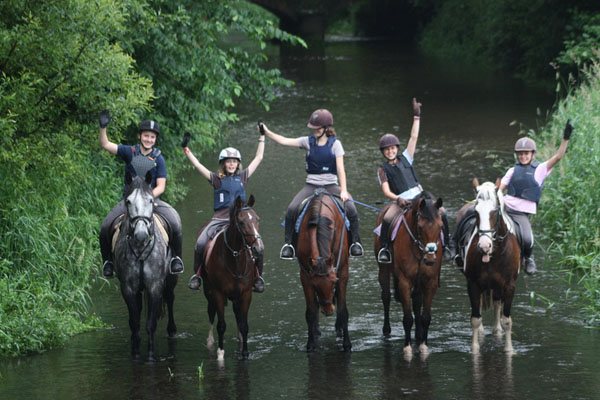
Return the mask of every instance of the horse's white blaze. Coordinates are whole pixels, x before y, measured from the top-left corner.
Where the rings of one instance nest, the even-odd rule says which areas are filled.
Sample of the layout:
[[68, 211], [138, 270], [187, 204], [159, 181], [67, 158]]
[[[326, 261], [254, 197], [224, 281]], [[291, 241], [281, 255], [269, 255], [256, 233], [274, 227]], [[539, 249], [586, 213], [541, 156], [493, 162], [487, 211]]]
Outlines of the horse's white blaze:
[[220, 347], [217, 351], [217, 361], [224, 361], [224, 349], [220, 349]]

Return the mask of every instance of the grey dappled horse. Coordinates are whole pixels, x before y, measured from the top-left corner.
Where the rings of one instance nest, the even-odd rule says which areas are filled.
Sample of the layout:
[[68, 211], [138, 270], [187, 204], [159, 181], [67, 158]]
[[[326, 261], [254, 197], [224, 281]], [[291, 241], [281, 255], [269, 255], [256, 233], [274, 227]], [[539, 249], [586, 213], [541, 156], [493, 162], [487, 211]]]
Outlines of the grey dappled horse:
[[167, 304], [169, 317], [167, 328], [169, 338], [175, 337], [176, 329], [173, 314], [174, 288], [177, 282], [177, 275], [170, 274], [167, 260], [170, 259], [169, 248], [156, 219], [160, 217], [153, 214], [154, 206], [154, 198], [150, 184], [152, 179], [151, 172], [148, 172], [144, 179], [126, 174], [128, 188], [125, 198], [127, 211], [121, 223], [114, 251], [115, 266], [123, 298], [128, 308], [131, 333], [131, 347], [133, 359], [139, 358], [141, 341], [140, 328], [142, 305], [142, 294], [145, 294], [147, 309], [146, 329], [148, 336], [148, 359], [154, 362], [154, 335], [158, 319], [162, 316], [163, 302]]

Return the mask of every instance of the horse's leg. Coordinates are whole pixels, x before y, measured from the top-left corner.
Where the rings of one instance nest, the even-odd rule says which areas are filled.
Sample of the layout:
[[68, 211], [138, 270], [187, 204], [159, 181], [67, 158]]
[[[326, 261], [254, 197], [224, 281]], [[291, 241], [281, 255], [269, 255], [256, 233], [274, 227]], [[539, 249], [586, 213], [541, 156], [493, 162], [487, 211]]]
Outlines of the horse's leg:
[[166, 302], [168, 310], [168, 318], [167, 331], [169, 339], [175, 338], [176, 332], [177, 330], [174, 318], [173, 308], [174, 304], [174, 290], [177, 283], [178, 276], [169, 274], [167, 277], [166, 282], [164, 293], [164, 301]]
[[501, 319], [502, 305], [500, 300], [494, 300], [493, 304], [494, 310], [494, 321], [492, 329], [492, 333], [497, 336], [501, 336], [503, 332], [503, 328], [501, 326]]
[[423, 340], [423, 320], [422, 316], [423, 300], [423, 288], [419, 286], [415, 286], [413, 289], [412, 296], [411, 295], [413, 313], [414, 317], [415, 331], [415, 340], [417, 347], [421, 344]]
[[[162, 304], [162, 290], [158, 291], [157, 289], [156, 293], [148, 293], [148, 305], [146, 325], [146, 330], [148, 337], [148, 361], [156, 361], [154, 350], [154, 336], [156, 329], [157, 325], [157, 321], [159, 317]], [[153, 290], [148, 288], [145, 290]]]
[[305, 294], [306, 308], [305, 315], [308, 331], [307, 352], [314, 352], [316, 348], [316, 341], [318, 338], [320, 333], [318, 327], [318, 302], [314, 291], [310, 283], [311, 282], [303, 282], [303, 287]]
[[389, 315], [391, 297], [390, 286], [390, 277], [391, 273], [389, 265], [381, 264], [379, 266], [379, 282], [381, 289], [381, 299], [383, 304], [384, 312], [384, 317], [383, 334], [386, 338], [391, 336], [390, 316]]
[[405, 278], [401, 277], [395, 276], [397, 282], [398, 292], [397, 292], [402, 304], [403, 310], [403, 324], [405, 335], [404, 346], [403, 350], [405, 354], [412, 354], [411, 341], [411, 332], [412, 326], [414, 321], [411, 308], [411, 301], [410, 294], [411, 290], [409, 282]]
[[247, 290], [240, 298], [236, 307], [235, 308], [236, 318], [238, 330], [238, 333], [241, 337], [241, 354], [243, 360], [247, 360], [249, 355], [247, 344], [247, 339], [249, 330], [248, 319], [248, 312], [252, 297], [252, 290]]
[[339, 325], [342, 331], [343, 341], [343, 350], [346, 352], [350, 352], [352, 347], [351, 342], [349, 337], [348, 326], [349, 313], [347, 307], [346, 298], [347, 278], [338, 281], [337, 286], [336, 292], [337, 300], [337, 308], [336, 327]]
[[505, 332], [505, 342], [504, 351], [507, 353], [512, 354], [514, 351], [512, 344], [512, 325], [511, 310], [515, 287], [514, 281], [511, 281], [506, 285], [504, 293], [504, 297], [503, 314], [501, 318], [501, 325]]
[[423, 310], [421, 318], [422, 330], [422, 334], [421, 341], [416, 343], [419, 343], [420, 354], [428, 354], [428, 347], [427, 343], [428, 335], [428, 330], [430, 325], [431, 319], [431, 308], [433, 299], [437, 290], [437, 282], [432, 282], [434, 287], [429, 287], [425, 288], [425, 292], [423, 295]]
[[216, 305], [215, 303], [218, 321], [217, 324], [218, 341], [217, 360], [222, 362], [224, 359], [224, 336], [226, 329], [226, 323], [224, 314], [225, 300], [221, 294], [215, 294]]
[[216, 309], [213, 298], [207, 295], [206, 294], [207, 302], [207, 311], [209, 319], [210, 324], [209, 333], [207, 339], [207, 347], [212, 350], [215, 343], [213, 331], [214, 331], [214, 322], [216, 313]]
[[131, 333], [131, 353], [133, 359], [139, 359], [140, 355], [140, 346], [141, 342], [140, 327], [140, 319], [142, 302], [141, 299], [141, 293], [132, 293], [130, 288], [122, 289], [123, 296], [128, 309], [129, 317], [129, 325]]
[[471, 349], [473, 354], [478, 354], [480, 349], [479, 338], [479, 331], [481, 326], [482, 320], [480, 306], [481, 308], [481, 292], [478, 286], [474, 283], [469, 281], [468, 284], [468, 292], [471, 305], [471, 316], [472, 338], [472, 342]]

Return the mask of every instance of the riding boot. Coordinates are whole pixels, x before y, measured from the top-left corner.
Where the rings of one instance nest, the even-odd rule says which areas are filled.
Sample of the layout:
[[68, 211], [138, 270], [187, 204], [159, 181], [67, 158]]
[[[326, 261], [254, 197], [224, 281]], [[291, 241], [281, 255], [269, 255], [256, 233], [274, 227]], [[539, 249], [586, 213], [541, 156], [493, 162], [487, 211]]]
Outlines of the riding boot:
[[388, 242], [389, 238], [389, 224], [383, 219], [381, 226], [380, 237], [380, 249], [377, 255], [377, 261], [383, 264], [387, 264], [391, 263], [392, 259], [391, 253], [388, 247], [389, 246]]
[[444, 260], [448, 261], [453, 260], [456, 254], [455, 247], [453, 250], [451, 243], [452, 241], [450, 237], [448, 222], [447, 217], [445, 213], [443, 213], [442, 216], [443, 228], [442, 228], [444, 244], [443, 251], [443, 256]]
[[254, 281], [253, 290], [255, 292], [260, 293], [264, 292], [264, 285], [265, 283], [263, 277], [262, 279], [263, 263], [263, 256], [261, 255], [256, 258], [255, 266], [256, 264], [256, 276]]
[[171, 274], [180, 274], [184, 272], [184, 266], [183, 262], [181, 258], [182, 254], [182, 234], [181, 229], [173, 229], [170, 239], [170, 245], [172, 252], [173, 256], [170, 263], [170, 270]]
[[113, 262], [110, 260], [106, 260], [103, 265], [103, 276], [108, 279], [113, 278], [114, 276], [114, 269]]
[[350, 234], [351, 244], [349, 254], [353, 257], [362, 257], [364, 253], [359, 234], [359, 230], [358, 215], [350, 220]]
[[285, 243], [280, 251], [280, 258], [286, 260], [293, 260], [295, 256], [295, 250], [292, 244], [293, 235], [294, 231], [294, 219], [286, 216], [285, 221]]

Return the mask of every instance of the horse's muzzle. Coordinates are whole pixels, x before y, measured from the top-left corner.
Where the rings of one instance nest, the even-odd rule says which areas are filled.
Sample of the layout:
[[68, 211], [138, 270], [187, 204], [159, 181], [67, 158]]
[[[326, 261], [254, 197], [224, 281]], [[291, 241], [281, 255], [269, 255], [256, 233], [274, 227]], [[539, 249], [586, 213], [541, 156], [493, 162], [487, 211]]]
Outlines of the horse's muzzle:
[[331, 316], [335, 311], [335, 305], [331, 304], [333, 303], [329, 301], [323, 301], [325, 302], [321, 302], [321, 310], [325, 316]]

